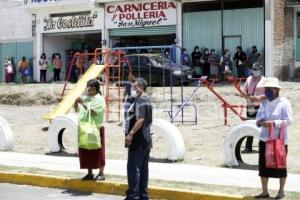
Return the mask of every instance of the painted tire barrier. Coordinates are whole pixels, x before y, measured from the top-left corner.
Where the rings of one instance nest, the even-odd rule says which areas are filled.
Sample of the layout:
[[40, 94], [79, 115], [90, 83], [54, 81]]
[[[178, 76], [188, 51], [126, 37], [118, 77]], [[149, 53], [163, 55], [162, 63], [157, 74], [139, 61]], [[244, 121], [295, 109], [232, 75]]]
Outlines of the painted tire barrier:
[[75, 114], [67, 114], [69, 115], [60, 116], [54, 119], [51, 124], [48, 131], [48, 145], [50, 153], [57, 152], [59, 152], [63, 146], [62, 140], [62, 136], [65, 130], [67, 130], [73, 135], [72, 138], [74, 138], [74, 143], [77, 147], [78, 145], [77, 139], [78, 129], [78, 116]]
[[0, 151], [9, 151], [13, 150], [13, 138], [12, 131], [8, 123], [4, 118], [0, 117]]
[[260, 127], [259, 129], [256, 125], [256, 121], [254, 120], [247, 120], [238, 125], [233, 127], [229, 132], [225, 139], [224, 146], [224, 161], [226, 166], [231, 167], [235, 167], [241, 165], [239, 164], [244, 162], [243, 161], [241, 157], [240, 148], [241, 150], [241, 145], [244, 139], [249, 136], [253, 136], [255, 138], [259, 139], [260, 131]]
[[167, 159], [173, 161], [183, 160], [184, 158], [185, 150], [185, 146], [183, 138], [178, 128], [168, 121], [167, 120], [159, 119], [154, 119], [151, 128], [151, 132], [160, 136], [165, 140], [167, 147]]

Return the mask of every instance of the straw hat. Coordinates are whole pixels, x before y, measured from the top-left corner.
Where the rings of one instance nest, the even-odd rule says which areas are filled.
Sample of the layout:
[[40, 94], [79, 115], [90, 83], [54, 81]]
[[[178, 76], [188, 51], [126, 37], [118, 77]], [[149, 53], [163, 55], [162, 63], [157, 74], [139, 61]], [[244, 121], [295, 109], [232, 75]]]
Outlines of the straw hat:
[[260, 86], [261, 87], [268, 88], [266, 87], [271, 88], [276, 88], [281, 89], [281, 86], [279, 84], [279, 80], [277, 78], [273, 77], [266, 77], [264, 81]]

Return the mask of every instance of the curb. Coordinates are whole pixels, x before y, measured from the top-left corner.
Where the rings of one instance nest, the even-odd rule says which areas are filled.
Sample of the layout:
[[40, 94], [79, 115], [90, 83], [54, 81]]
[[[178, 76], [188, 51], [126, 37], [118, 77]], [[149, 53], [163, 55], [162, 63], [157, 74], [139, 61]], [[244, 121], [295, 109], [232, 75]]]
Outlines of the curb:
[[[36, 175], [24, 173], [17, 173], [1, 172], [0, 170], [0, 182], [5, 183], [20, 184], [44, 187], [66, 189], [73, 190], [83, 192], [88, 192], [124, 196], [126, 192], [127, 188], [127, 184], [107, 181], [103, 182], [87, 181], [83, 181], [79, 179], [75, 179], [60, 177], [40, 175]], [[149, 187], [149, 191], [151, 199], [172, 200], [231, 200], [240, 200], [253, 199], [251, 198], [235, 195], [227, 195], [212, 193], [202, 193], [193, 191], [172, 189], [153, 187]]]

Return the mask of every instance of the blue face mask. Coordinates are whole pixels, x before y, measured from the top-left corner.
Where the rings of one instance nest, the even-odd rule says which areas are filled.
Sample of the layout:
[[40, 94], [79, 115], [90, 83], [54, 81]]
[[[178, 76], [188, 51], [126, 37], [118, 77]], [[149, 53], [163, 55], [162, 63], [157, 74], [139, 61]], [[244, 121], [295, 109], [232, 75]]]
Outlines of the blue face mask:
[[266, 89], [265, 91], [265, 95], [268, 100], [271, 101], [274, 99], [274, 94], [272, 90], [273, 89]]

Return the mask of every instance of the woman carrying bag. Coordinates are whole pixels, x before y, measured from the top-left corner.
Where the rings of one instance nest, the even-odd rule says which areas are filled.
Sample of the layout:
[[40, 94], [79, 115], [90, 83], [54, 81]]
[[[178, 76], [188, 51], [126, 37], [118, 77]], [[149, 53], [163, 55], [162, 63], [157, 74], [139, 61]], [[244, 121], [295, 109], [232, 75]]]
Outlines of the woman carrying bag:
[[264, 82], [260, 87], [265, 88], [265, 93], [266, 99], [261, 104], [256, 117], [257, 122], [257, 126], [262, 127], [260, 136], [259, 149], [259, 175], [261, 178], [262, 187], [263, 191], [260, 195], [254, 197], [258, 199], [265, 198], [269, 198], [268, 187], [268, 178], [280, 178], [280, 188], [277, 195], [275, 199], [284, 199], [284, 188], [286, 180], [287, 174], [286, 163], [283, 165], [277, 165], [283, 163], [278, 163], [271, 167], [269, 161], [273, 159], [273, 156], [269, 156], [270, 154], [269, 147], [269, 143], [278, 142], [276, 141], [281, 140], [283, 147], [281, 152], [275, 151], [275, 149], [270, 153], [276, 156], [281, 154], [283, 160], [286, 160], [288, 140], [288, 133], [286, 127], [290, 125], [292, 121], [292, 112], [291, 105], [287, 98], [283, 97], [279, 97], [279, 92], [281, 88], [279, 82], [277, 78], [266, 78]]
[[[75, 102], [75, 109], [79, 114], [79, 120], [78, 141], [79, 151], [80, 169], [88, 169], [88, 174], [81, 179], [86, 180], [105, 180], [104, 172], [105, 160], [105, 144], [104, 127], [102, 127], [105, 109], [105, 100], [100, 94], [99, 90], [100, 88], [100, 84], [98, 80], [94, 79], [95, 80], [90, 80], [87, 84], [87, 96], [79, 97]], [[92, 170], [99, 168], [99, 173], [95, 178]]]

